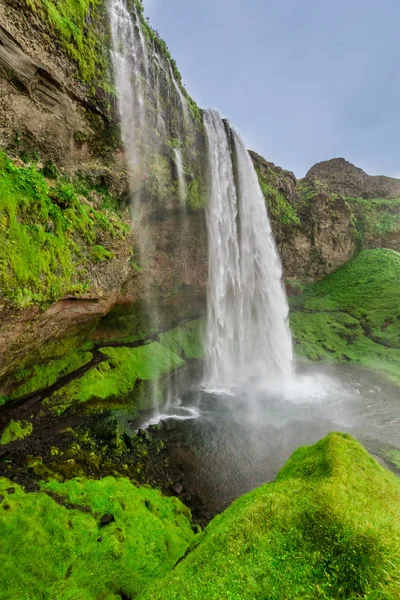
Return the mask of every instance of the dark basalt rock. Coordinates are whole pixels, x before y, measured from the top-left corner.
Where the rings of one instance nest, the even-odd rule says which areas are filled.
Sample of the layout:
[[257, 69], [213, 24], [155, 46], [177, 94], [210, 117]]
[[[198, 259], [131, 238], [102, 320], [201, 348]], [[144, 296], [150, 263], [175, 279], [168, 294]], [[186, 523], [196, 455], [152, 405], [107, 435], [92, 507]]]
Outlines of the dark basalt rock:
[[101, 517], [100, 522], [100, 527], [103, 527], [110, 524], [110, 523], [115, 522], [115, 518], [114, 515], [110, 514], [105, 514]]

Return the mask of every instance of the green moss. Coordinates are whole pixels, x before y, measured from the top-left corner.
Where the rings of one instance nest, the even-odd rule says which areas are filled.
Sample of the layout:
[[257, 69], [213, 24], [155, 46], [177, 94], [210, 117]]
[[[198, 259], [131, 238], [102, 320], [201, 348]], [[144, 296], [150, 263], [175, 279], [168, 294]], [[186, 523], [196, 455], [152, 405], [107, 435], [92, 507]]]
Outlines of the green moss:
[[398, 598], [400, 589], [400, 480], [380, 466], [355, 440], [344, 434], [331, 434], [316, 445], [297, 450], [272, 484], [264, 486], [242, 497], [209, 524], [196, 548], [168, 575], [140, 595], [140, 599], [165, 600], [197, 599], [218, 600], [224, 598], [238, 600], [281, 600], [285, 598], [296, 600], [376, 598], [391, 600]]
[[152, 394], [140, 394], [138, 388], [139, 382], [152, 382], [156, 388], [155, 393], [161, 401], [161, 391], [158, 387], [159, 379], [165, 374], [185, 364], [179, 356], [157, 343], [153, 343], [137, 348], [102, 348], [101, 351], [110, 359], [89, 371], [81, 378], [72, 382], [52, 395], [45, 403], [53, 408], [56, 412], [61, 413], [72, 404], [79, 403], [85, 403], [96, 400], [103, 400], [123, 404], [129, 401], [129, 397], [136, 389], [135, 401], [131, 411], [137, 411], [142, 408], [150, 406], [153, 401]]
[[353, 198], [346, 198], [354, 213], [354, 225], [359, 236], [361, 243], [367, 244], [374, 239], [391, 235], [400, 231], [400, 199], [375, 199]]
[[207, 205], [208, 197], [206, 191], [202, 187], [201, 183], [198, 179], [194, 179], [188, 184], [187, 195], [187, 206], [193, 210], [199, 210], [203, 209]]
[[266, 199], [268, 210], [273, 219], [278, 219], [283, 225], [300, 225], [300, 220], [297, 215], [296, 210], [289, 202], [282, 193], [281, 193], [272, 185], [267, 182], [259, 171], [258, 175], [261, 188]]
[[0, 286], [3, 297], [7, 302], [21, 308], [37, 303], [42, 305], [54, 301], [68, 293], [79, 293], [88, 290], [87, 265], [92, 261], [108, 258], [112, 255], [105, 247], [101, 254], [92, 247], [98, 239], [107, 239], [109, 243], [128, 234], [128, 227], [113, 214], [109, 216], [92, 208], [80, 200], [73, 185], [61, 179], [50, 187], [43, 174], [35, 166], [17, 167], [5, 154], [0, 153]]
[[[0, 495], [5, 497], [0, 505], [0, 528], [1, 532], [0, 559], [2, 566], [0, 573], [0, 589], [7, 592], [7, 597], [56, 600], [87, 600], [133, 598], [150, 582], [171, 569], [186, 550], [194, 537], [186, 508], [176, 499], [163, 497], [159, 491], [136, 487], [127, 480], [108, 477], [99, 481], [73, 480], [62, 484], [53, 482], [43, 485], [40, 493], [25, 493], [22, 488], [5, 479], [0, 479]], [[115, 520], [102, 527], [100, 522], [102, 515], [112, 515]], [[6, 490], [13, 486], [15, 493], [9, 494]]]
[[291, 299], [292, 312], [291, 317], [291, 325], [295, 340], [295, 348], [298, 355], [312, 360], [331, 361], [353, 361], [365, 366], [383, 371], [397, 383], [400, 379], [400, 254], [392, 250], [378, 249], [362, 252], [335, 272], [319, 282], [306, 286], [302, 295]]
[[53, 360], [44, 364], [35, 365], [30, 369], [24, 369], [17, 372], [13, 377], [18, 381], [23, 380], [23, 383], [14, 390], [10, 397], [12, 399], [21, 397], [35, 391], [52, 385], [61, 377], [70, 373], [76, 370], [89, 362], [93, 357], [92, 353], [84, 350], [79, 350], [73, 349], [62, 358]]
[[109, 38], [105, 10], [103, 0], [25, 0], [26, 5], [37, 14], [45, 25], [49, 27], [57, 41], [58, 47], [62, 49], [64, 53], [76, 63], [79, 76], [84, 83], [89, 84], [92, 91], [98, 86], [110, 93], [112, 90], [109, 79], [109, 58], [107, 50]]
[[31, 434], [33, 430], [32, 424], [27, 421], [18, 421], [10, 420], [0, 437], [0, 445], [4, 445], [14, 441], [23, 439]]
[[178, 355], [185, 359], [200, 359], [204, 357], [203, 340], [205, 323], [205, 319], [199, 319], [178, 327], [167, 332], [159, 335], [159, 340], [161, 344]]
[[106, 260], [110, 260], [114, 257], [114, 253], [105, 249], [103, 246], [99, 245], [95, 245], [92, 249], [91, 254], [92, 260], [95, 262], [101, 262]]

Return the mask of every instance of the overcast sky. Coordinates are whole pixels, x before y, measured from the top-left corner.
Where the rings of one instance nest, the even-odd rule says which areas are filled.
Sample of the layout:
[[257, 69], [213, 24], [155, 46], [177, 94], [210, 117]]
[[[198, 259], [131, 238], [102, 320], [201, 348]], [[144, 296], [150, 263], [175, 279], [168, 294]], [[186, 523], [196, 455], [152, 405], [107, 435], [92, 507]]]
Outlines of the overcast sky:
[[244, 136], [248, 146], [282, 167], [293, 170], [299, 178], [316, 162], [342, 156], [372, 174], [382, 174], [400, 177], [400, 0], [144, 0], [145, 11], [153, 26], [165, 40], [178, 64], [187, 90], [202, 108], [214, 107], [231, 120]]

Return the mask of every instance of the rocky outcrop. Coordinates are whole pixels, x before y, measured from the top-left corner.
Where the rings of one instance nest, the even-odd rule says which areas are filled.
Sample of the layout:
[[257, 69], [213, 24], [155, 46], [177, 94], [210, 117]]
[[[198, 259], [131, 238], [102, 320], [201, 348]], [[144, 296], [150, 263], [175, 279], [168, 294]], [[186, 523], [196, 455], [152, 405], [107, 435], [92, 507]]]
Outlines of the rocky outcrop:
[[[314, 165], [303, 180], [297, 181], [293, 173], [284, 170], [265, 160], [252, 151], [251, 154], [266, 200], [276, 241], [281, 255], [285, 279], [319, 279], [335, 270], [351, 258], [361, 249], [380, 248], [399, 249], [400, 231], [400, 199], [395, 198], [400, 195], [400, 180], [383, 177], [370, 177], [343, 159], [335, 159]], [[289, 283], [289, 292], [293, 291]]]
[[361, 169], [355, 166], [343, 158], [336, 158], [318, 163], [311, 168], [306, 175], [305, 180], [307, 182], [314, 180], [318, 180], [328, 185], [332, 192], [341, 196], [348, 197], [377, 198], [400, 198], [400, 179], [398, 179], [382, 176], [372, 176], [368, 175]]

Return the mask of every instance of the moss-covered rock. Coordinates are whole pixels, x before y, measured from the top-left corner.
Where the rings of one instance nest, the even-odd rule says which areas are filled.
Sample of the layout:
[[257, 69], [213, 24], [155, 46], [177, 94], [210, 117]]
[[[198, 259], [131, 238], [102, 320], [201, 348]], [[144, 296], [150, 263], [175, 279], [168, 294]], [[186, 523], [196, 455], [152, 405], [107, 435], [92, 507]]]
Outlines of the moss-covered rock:
[[400, 480], [377, 463], [360, 444], [347, 435], [334, 433], [313, 446], [301, 448], [295, 452], [272, 484], [266, 485], [242, 497], [223, 513], [212, 521], [205, 531], [198, 546], [172, 572], [140, 595], [142, 599], [163, 600], [199, 599], [218, 600], [225, 598], [245, 600], [263, 599], [280, 600], [287, 598], [293, 600], [380, 598], [387, 600], [397, 600], [400, 590]]
[[30, 422], [26, 421], [15, 421], [11, 419], [5, 428], [0, 437], [0, 445], [5, 445], [15, 441], [23, 439], [31, 434], [33, 430], [33, 426]]
[[[0, 153], [0, 288], [3, 301], [22, 309], [34, 303], [43, 306], [68, 294], [78, 294], [90, 290], [90, 276], [88, 272], [93, 264], [110, 258], [116, 241], [124, 238], [130, 229], [114, 212], [97, 210], [84, 196], [80, 195], [77, 187], [61, 178], [51, 185], [37, 166], [13, 161], [3, 153]], [[95, 245], [101, 241], [103, 245]]]
[[127, 480], [108, 477], [98, 481], [76, 479], [63, 484], [53, 482], [42, 485], [39, 493], [25, 493], [23, 489], [4, 478], [0, 478], [0, 529], [1, 533], [0, 556], [2, 567], [0, 571], [0, 594], [2, 598], [20, 598], [64, 600], [75, 598], [87, 600], [133, 598], [151, 581], [170, 570], [184, 554], [194, 538], [190, 520], [190, 511], [174, 498], [164, 498], [159, 491], [136, 487]]
[[392, 250], [376, 249], [362, 252], [335, 272], [319, 282], [305, 286], [302, 295], [291, 298], [291, 323], [297, 355], [315, 361], [329, 361], [355, 362], [361, 365], [380, 370], [390, 376], [396, 383], [400, 381], [400, 254]]

